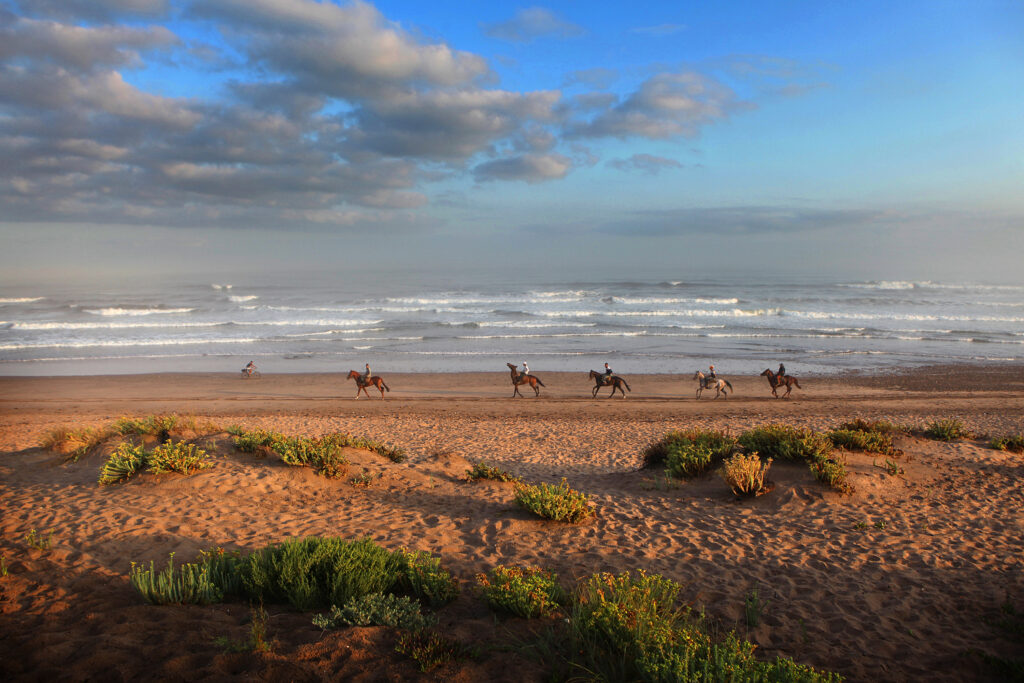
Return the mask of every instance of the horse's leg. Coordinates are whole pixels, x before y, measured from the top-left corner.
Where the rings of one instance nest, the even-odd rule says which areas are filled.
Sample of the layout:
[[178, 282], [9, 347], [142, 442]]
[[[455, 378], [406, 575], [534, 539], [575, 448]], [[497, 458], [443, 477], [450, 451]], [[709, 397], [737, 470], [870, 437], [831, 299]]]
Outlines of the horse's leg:
[[536, 382], [531, 380], [530, 385], [534, 390], [535, 392], [535, 398], [540, 396], [539, 395], [539, 388]]
[[601, 385], [597, 384], [596, 384], [592, 391], [592, 398], [596, 398], [597, 393]]

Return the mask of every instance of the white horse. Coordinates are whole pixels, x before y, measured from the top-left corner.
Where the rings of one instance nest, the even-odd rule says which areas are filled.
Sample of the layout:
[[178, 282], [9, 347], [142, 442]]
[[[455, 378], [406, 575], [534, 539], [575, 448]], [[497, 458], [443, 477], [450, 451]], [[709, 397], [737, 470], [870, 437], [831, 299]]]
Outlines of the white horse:
[[696, 398], [699, 399], [703, 390], [714, 388], [716, 391], [715, 400], [720, 394], [727, 398], [728, 394], [726, 388], [727, 386], [729, 391], [733, 391], [733, 387], [727, 380], [721, 379], [711, 379], [706, 377], [702, 372], [698, 370], [693, 377], [694, 380], [699, 380], [699, 386], [696, 392]]

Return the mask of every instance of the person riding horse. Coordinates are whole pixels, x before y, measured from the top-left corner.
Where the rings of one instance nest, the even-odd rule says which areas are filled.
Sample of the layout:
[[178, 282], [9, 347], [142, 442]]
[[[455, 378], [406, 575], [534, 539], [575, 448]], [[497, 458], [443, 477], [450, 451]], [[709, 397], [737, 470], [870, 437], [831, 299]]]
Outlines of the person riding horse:
[[786, 375], [786, 370], [784, 364], [780, 362], [777, 374], [778, 377], [782, 377]]

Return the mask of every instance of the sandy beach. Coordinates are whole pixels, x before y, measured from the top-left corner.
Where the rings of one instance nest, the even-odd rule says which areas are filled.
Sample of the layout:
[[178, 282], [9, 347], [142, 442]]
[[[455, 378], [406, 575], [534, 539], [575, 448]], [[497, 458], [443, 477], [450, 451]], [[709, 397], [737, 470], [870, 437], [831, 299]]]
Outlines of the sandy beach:
[[[631, 375], [628, 399], [593, 397], [585, 373], [537, 373], [546, 383], [539, 397], [513, 398], [507, 373], [383, 374], [391, 392], [353, 401], [355, 386], [341, 374], [273, 375], [250, 381], [225, 373], [0, 379], [0, 549], [9, 575], [0, 578], [0, 674], [7, 680], [255, 679], [260, 680], [545, 680], [546, 671], [526, 648], [498, 647], [526, 639], [537, 624], [493, 615], [475, 592], [473, 576], [500, 564], [528, 564], [555, 570], [567, 587], [597, 571], [647, 570], [682, 583], [686, 601], [755, 643], [763, 657], [787, 656], [857, 681], [991, 680], [980, 656], [1013, 657], [1018, 646], [998, 623], [1005, 604], [1024, 607], [1024, 456], [987, 448], [988, 438], [1024, 433], [1024, 365], [934, 367], [883, 376], [806, 377], [788, 399], [773, 399], [764, 377], [728, 377], [736, 391], [726, 399], [696, 398], [690, 375]], [[424, 674], [394, 650], [395, 634], [387, 628], [353, 628], [322, 632], [306, 614], [283, 605], [267, 605], [272, 653], [227, 653], [215, 638], [244, 638], [251, 608], [238, 602], [204, 607], [151, 607], [126, 582], [131, 562], [188, 561], [210, 546], [249, 550], [289, 538], [313, 535], [370, 537], [391, 550], [404, 547], [436, 553], [462, 583], [461, 597], [437, 613], [442, 631], [481, 647], [481, 656]], [[715, 473], [690, 482], [667, 483], [660, 471], [640, 470], [642, 449], [671, 430], [693, 427], [739, 431], [769, 422], [825, 430], [856, 417], [921, 427], [936, 419], [958, 418], [976, 437], [947, 444], [909, 435], [898, 438], [904, 475], [891, 476], [875, 454], [848, 453], [853, 495], [839, 495], [814, 480], [803, 464], [773, 464], [774, 492], [752, 501], [737, 501]], [[120, 416], [190, 415], [216, 423], [311, 436], [343, 431], [402, 447], [410, 458], [400, 465], [375, 456], [353, 461], [377, 477], [365, 488], [238, 452], [224, 431], [191, 436], [217, 451], [216, 466], [190, 477], [145, 474], [117, 486], [97, 486], [103, 447], [73, 464], [38, 446], [45, 433], [59, 426], [105, 426]], [[598, 516], [579, 526], [542, 521], [517, 508], [510, 484], [464, 482], [465, 469], [480, 459], [535, 482], [567, 482], [594, 498]], [[744, 596], [755, 588], [766, 604], [758, 627], [744, 624]], [[52, 533], [50, 549], [32, 548], [25, 540], [29, 532]]]

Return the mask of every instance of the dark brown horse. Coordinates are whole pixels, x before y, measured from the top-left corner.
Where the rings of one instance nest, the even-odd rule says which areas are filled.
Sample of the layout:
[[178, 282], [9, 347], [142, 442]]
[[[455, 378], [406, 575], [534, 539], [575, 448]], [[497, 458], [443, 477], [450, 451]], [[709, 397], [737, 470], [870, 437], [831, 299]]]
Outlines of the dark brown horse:
[[545, 386], [539, 378], [531, 374], [525, 375], [519, 373], [516, 365], [509, 363], [505, 363], [510, 369], [511, 380], [514, 387], [513, 399], [517, 395], [521, 397], [523, 396], [519, 391], [519, 386], [524, 385], [528, 385], [535, 390], [535, 397], [539, 397], [539, 390], [538, 386]]
[[367, 389], [368, 386], [375, 386], [380, 392], [383, 401], [385, 390], [389, 392], [390, 390], [384, 382], [382, 378], [378, 376], [372, 376], [367, 380], [364, 375], [354, 370], [350, 370], [347, 377], [349, 379], [354, 379], [357, 386], [357, 393], [355, 399], [358, 399], [360, 392], [366, 393], [367, 398], [370, 399]]
[[788, 398], [790, 394], [793, 385], [802, 389], [799, 384], [797, 378], [790, 375], [777, 375], [768, 368], [760, 374], [766, 377], [771, 387], [772, 395], [778, 399], [777, 388], [785, 386], [786, 391], [782, 398]]
[[589, 377], [595, 381], [595, 386], [592, 392], [592, 397], [595, 398], [600, 388], [604, 386], [612, 386], [612, 391], [608, 398], [613, 397], [617, 389], [622, 395], [622, 399], [626, 397], [626, 394], [622, 387], [625, 386], [625, 389], [631, 391], [625, 380], [616, 375], [606, 376], [605, 374], [590, 370]]

